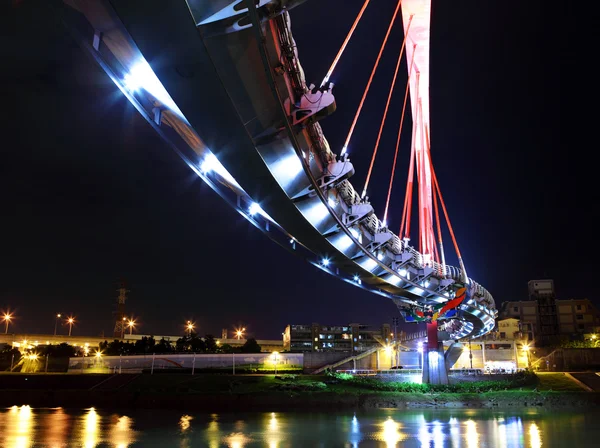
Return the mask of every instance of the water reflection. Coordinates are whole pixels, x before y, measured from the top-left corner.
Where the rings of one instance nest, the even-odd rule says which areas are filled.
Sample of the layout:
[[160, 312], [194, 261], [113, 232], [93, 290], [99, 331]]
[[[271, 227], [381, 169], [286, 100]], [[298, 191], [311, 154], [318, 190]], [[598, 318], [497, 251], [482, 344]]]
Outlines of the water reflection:
[[0, 432], [3, 436], [4, 446], [14, 448], [27, 448], [31, 446], [35, 432], [33, 421], [32, 409], [26, 405], [21, 407], [14, 406], [4, 412], [4, 418], [0, 420]]
[[401, 425], [395, 421], [389, 416], [381, 425], [382, 429], [377, 435], [377, 440], [381, 440], [385, 442], [388, 448], [395, 447], [397, 443], [405, 439], [405, 435], [400, 432]]
[[467, 444], [467, 448], [479, 448], [479, 434], [477, 428], [477, 424], [474, 420], [470, 419], [465, 422], [466, 431], [465, 432], [465, 436]]
[[110, 439], [109, 439], [115, 448], [128, 448], [135, 440], [135, 432], [132, 427], [133, 420], [127, 416], [113, 416], [110, 432]]
[[55, 408], [48, 416], [48, 425], [43, 432], [42, 436], [50, 448], [61, 448], [67, 446], [68, 436], [70, 424], [70, 416], [61, 408]]
[[531, 448], [538, 448], [542, 447], [542, 444], [540, 431], [536, 423], [532, 422], [529, 427], [530, 444]]
[[98, 415], [95, 409], [93, 407], [88, 410], [83, 419], [83, 433], [81, 438], [83, 442], [83, 446], [86, 448], [94, 448], [98, 442], [99, 428], [99, 422]]
[[600, 437], [599, 412], [562, 413], [485, 411], [373, 411], [366, 413], [305, 413], [191, 414], [166, 411], [140, 411], [124, 415], [92, 408], [78, 411], [61, 409], [33, 409], [28, 406], [15, 406], [0, 410], [0, 446], [4, 448], [57, 447], [102, 447], [127, 448], [135, 446], [173, 446], [183, 448], [207, 447], [216, 448], [244, 448], [257, 447], [282, 448], [316, 446], [323, 447], [336, 446], [352, 448], [361, 447], [384, 447], [471, 448], [484, 446], [503, 448], [541, 448], [547, 446], [549, 440], [558, 446], [570, 445], [576, 447], [595, 446]]
[[268, 424], [267, 433], [267, 441], [269, 448], [278, 448], [283, 439], [282, 435], [280, 431], [280, 425], [277, 419], [277, 415], [275, 413], [271, 413]]

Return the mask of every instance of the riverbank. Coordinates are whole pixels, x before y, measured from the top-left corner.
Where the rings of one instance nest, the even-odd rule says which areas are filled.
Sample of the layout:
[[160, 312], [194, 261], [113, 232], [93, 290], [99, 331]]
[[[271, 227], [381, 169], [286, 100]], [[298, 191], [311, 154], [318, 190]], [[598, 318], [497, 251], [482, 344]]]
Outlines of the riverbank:
[[600, 393], [584, 391], [576, 386], [569, 390], [544, 390], [542, 383], [530, 389], [526, 388], [465, 393], [437, 392], [426, 393], [420, 392], [374, 391], [363, 386], [340, 381], [324, 376], [275, 377], [271, 375], [139, 375], [4, 375], [0, 376], [0, 406], [27, 405], [38, 407], [86, 408], [91, 407], [134, 409], [188, 409], [197, 411], [226, 412], [256, 411], [369, 409], [388, 408], [406, 409], [459, 408], [517, 408], [534, 407], [551, 409], [594, 408], [600, 406]]

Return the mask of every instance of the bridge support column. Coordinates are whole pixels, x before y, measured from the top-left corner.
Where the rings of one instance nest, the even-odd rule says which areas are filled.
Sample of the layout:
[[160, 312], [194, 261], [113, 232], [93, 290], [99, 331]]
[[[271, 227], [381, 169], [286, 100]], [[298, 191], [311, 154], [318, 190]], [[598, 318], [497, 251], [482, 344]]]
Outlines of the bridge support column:
[[427, 323], [427, 331], [428, 341], [424, 349], [423, 364], [422, 382], [430, 384], [448, 384], [448, 377], [444, 355], [443, 344], [438, 339], [437, 322]]

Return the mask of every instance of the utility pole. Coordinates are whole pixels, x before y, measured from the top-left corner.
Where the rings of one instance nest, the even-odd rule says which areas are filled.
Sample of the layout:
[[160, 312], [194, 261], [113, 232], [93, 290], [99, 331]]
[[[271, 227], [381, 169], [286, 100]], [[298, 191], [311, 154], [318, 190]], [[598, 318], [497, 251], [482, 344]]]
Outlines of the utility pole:
[[58, 321], [61, 317], [61, 315], [59, 312], [56, 316], [55, 323], [54, 332], [54, 336], [58, 335], [57, 334], [57, 327]]
[[124, 338], [124, 328], [126, 324], [125, 309], [125, 303], [127, 299], [127, 295], [129, 291], [126, 284], [125, 280], [121, 280], [118, 285], [117, 292], [118, 292], [115, 315], [115, 325], [113, 333], [113, 338]]
[[471, 339], [469, 339], [469, 354], [470, 364], [470, 368], [473, 369], [473, 363], [472, 358], [473, 358], [472, 354], [471, 343]]

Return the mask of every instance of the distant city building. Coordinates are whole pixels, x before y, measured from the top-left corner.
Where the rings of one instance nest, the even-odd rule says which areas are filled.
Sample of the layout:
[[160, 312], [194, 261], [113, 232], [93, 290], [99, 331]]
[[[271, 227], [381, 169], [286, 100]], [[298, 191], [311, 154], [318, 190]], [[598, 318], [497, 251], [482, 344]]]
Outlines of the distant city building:
[[340, 326], [326, 326], [315, 323], [311, 325], [288, 325], [283, 334], [283, 340], [284, 350], [292, 352], [343, 352], [360, 353], [373, 347], [389, 343], [392, 339], [390, 324], [383, 324], [380, 328], [371, 329], [367, 326], [356, 323]]
[[560, 300], [556, 299], [552, 280], [533, 280], [528, 283], [530, 301], [512, 301], [502, 303], [499, 313], [499, 319], [513, 318], [520, 320], [520, 329], [524, 338], [530, 341], [548, 342], [561, 335], [571, 335], [579, 333], [595, 333], [600, 325], [600, 311], [587, 299], [576, 299]]

